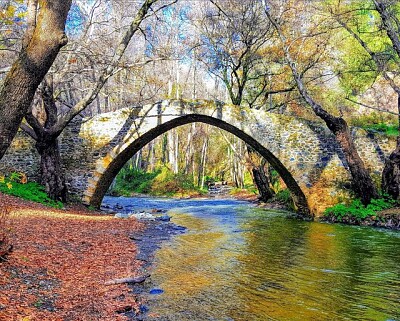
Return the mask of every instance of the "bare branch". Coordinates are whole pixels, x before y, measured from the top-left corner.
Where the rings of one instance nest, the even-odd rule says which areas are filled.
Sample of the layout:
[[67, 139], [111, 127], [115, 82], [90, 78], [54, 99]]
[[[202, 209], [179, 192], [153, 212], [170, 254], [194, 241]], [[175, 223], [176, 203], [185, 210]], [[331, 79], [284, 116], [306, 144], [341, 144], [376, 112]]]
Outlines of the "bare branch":
[[33, 127], [31, 127], [24, 123], [21, 123], [20, 128], [32, 138], [36, 141], [38, 138], [35, 132], [32, 128]]
[[367, 108], [375, 110], [382, 112], [387, 113], [398, 116], [400, 116], [400, 114], [398, 113], [386, 110], [376, 107], [375, 107], [361, 103], [354, 100], [349, 97], [346, 97], [346, 101], [347, 100], [353, 103], [361, 106]]
[[103, 70], [94, 87], [90, 90], [86, 96], [79, 101], [76, 105], [60, 118], [56, 125], [51, 128], [51, 132], [58, 136], [72, 119], [94, 101], [108, 79], [112, 76], [120, 61], [131, 39], [138, 30], [141, 23], [143, 21], [152, 5], [159, 0], [146, 0], [141, 7], [118, 45], [113, 58], [109, 66]]

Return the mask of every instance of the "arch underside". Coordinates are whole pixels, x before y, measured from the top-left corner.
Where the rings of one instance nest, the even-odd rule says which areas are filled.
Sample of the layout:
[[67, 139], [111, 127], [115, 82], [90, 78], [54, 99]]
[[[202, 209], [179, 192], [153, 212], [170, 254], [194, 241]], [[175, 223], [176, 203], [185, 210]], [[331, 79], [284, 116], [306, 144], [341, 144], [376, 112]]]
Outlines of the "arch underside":
[[93, 193], [90, 199], [90, 206], [99, 207], [105, 194], [115, 177], [127, 161], [134, 156], [137, 152], [154, 139], [166, 132], [172, 129], [189, 123], [198, 122], [209, 124], [227, 131], [241, 139], [255, 150], [268, 161], [273, 168], [278, 172], [290, 191], [294, 202], [297, 208], [298, 214], [304, 217], [311, 217], [311, 215], [305, 195], [287, 168], [266, 148], [253, 138], [236, 127], [219, 119], [204, 115], [196, 114], [182, 116], [161, 124], [142, 135], [118, 154], [109, 165], [99, 179], [96, 185]]

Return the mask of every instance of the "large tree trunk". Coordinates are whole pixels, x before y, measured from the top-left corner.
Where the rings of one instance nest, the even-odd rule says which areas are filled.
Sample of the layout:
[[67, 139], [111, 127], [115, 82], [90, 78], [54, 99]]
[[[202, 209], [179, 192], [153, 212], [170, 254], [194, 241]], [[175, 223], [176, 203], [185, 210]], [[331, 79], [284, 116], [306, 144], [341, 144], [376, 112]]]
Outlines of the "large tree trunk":
[[36, 141], [35, 146], [41, 158], [40, 163], [41, 184], [45, 186], [45, 191], [51, 199], [57, 200], [66, 201], [67, 191], [65, 183], [64, 174], [62, 170], [60, 153], [58, 143], [58, 136], [49, 132], [49, 130], [57, 121], [57, 106], [56, 106], [53, 94], [53, 78], [48, 74], [40, 87], [40, 92], [43, 103], [42, 105], [46, 114], [44, 125], [39, 121], [38, 117], [32, 114], [32, 109], [31, 107], [25, 117], [28, 123], [32, 126], [33, 132], [28, 130], [27, 131]]
[[326, 122], [329, 128], [334, 134], [342, 150], [347, 162], [352, 179], [352, 188], [355, 193], [361, 200], [363, 204], [369, 204], [372, 198], [378, 198], [378, 193], [375, 185], [373, 182], [371, 177], [357, 151], [355, 147], [354, 142], [351, 136], [349, 128], [346, 121], [344, 119], [337, 117], [332, 117], [329, 122], [327, 120]]
[[45, 190], [48, 195], [51, 199], [58, 200], [66, 203], [67, 194], [67, 190], [65, 182], [64, 174], [61, 165], [61, 161], [58, 143], [58, 138], [45, 141], [37, 141], [36, 146], [41, 158], [40, 166], [41, 174], [41, 183], [45, 186]]
[[54, 61], [61, 47], [67, 43], [67, 38], [64, 32], [65, 23], [69, 9], [71, 4], [71, 0], [44, 0], [39, 2], [40, 9], [36, 18], [37, 3], [33, 2], [33, 13], [28, 13], [31, 15], [28, 28], [26, 32], [24, 44], [19, 56], [12, 66], [5, 79], [0, 91], [0, 159], [2, 158], [18, 130], [22, 120], [32, 101], [36, 90], [39, 85]]
[[382, 188], [383, 192], [388, 194], [394, 199], [398, 200], [400, 195], [400, 145], [398, 142], [396, 149], [394, 150], [386, 161], [384, 169], [382, 175]]

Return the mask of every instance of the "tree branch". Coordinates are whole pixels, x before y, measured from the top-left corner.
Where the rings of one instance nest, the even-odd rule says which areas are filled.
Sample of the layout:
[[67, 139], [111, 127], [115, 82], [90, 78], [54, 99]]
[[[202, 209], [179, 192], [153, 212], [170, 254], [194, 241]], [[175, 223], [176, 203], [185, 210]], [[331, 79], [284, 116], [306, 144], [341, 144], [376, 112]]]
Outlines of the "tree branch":
[[31, 127], [24, 123], [21, 123], [20, 128], [32, 138], [36, 141], [38, 138], [38, 137], [35, 132], [32, 128], [33, 127]]
[[361, 106], [367, 108], [375, 110], [382, 112], [387, 113], [398, 116], [400, 115], [399, 113], [394, 112], [382, 109], [377, 107], [373, 107], [356, 101], [350, 98], [351, 97], [346, 97], [346, 101], [347, 100], [353, 103]]
[[400, 40], [398, 32], [397, 32], [392, 24], [387, 7], [387, 6], [384, 2], [384, 1], [373, 0], [376, 9], [380, 15], [385, 30], [392, 43], [395, 50], [398, 56], [400, 57]]
[[76, 105], [60, 118], [56, 125], [51, 128], [51, 132], [55, 135], [58, 136], [62, 131], [75, 116], [85, 109], [88, 105], [94, 101], [108, 79], [112, 76], [120, 61], [130, 41], [134, 35], [139, 30], [139, 26], [146, 16], [151, 6], [159, 0], [146, 0], [141, 7], [127, 30], [123, 36], [117, 48], [109, 66], [103, 70], [94, 87], [89, 91], [87, 95], [80, 100]]

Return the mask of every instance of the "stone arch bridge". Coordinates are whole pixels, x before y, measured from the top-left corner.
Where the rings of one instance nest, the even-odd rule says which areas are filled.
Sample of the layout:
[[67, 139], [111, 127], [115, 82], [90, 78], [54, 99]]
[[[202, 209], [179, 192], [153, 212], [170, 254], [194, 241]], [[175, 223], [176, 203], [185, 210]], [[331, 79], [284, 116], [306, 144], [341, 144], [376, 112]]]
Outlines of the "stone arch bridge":
[[[99, 206], [108, 188], [123, 165], [138, 151], [153, 139], [175, 127], [193, 122], [207, 123], [230, 132], [243, 140], [261, 154], [279, 173], [290, 190], [299, 212], [305, 214], [319, 214], [327, 207], [349, 196], [345, 188], [350, 183], [345, 161], [333, 137], [325, 126], [321, 124], [283, 115], [205, 101], [187, 102], [165, 100], [155, 104], [122, 109], [73, 122], [64, 132], [60, 140], [60, 147], [69, 191], [88, 205]], [[385, 157], [394, 147], [395, 142], [383, 137], [375, 137], [360, 129], [352, 129], [359, 153], [375, 178], [379, 180]], [[38, 172], [38, 156], [34, 148], [33, 141], [22, 133], [19, 133], [8, 152], [0, 163], [0, 171], [23, 171], [34, 179]]]

